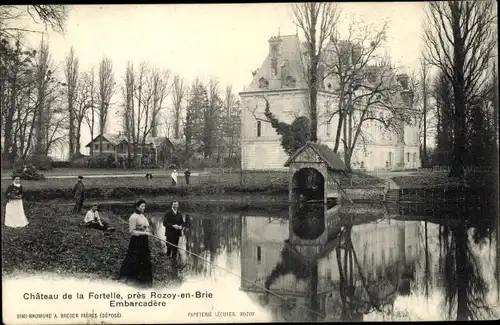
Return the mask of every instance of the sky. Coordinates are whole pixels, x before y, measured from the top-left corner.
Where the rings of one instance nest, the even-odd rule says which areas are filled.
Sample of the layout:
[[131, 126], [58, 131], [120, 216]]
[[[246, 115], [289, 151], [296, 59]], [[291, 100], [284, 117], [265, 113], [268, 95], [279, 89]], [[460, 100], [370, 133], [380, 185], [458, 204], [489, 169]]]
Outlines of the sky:
[[[72, 45], [79, 60], [81, 72], [89, 70], [93, 66], [97, 67], [99, 61], [104, 55], [112, 60], [118, 85], [122, 82], [127, 62], [131, 61], [138, 64], [144, 60], [161, 69], [169, 69], [172, 74], [180, 74], [189, 84], [197, 77], [205, 81], [214, 78], [218, 80], [222, 91], [228, 85], [232, 85], [234, 91], [239, 92], [252, 81], [252, 71], [260, 67], [268, 52], [268, 40], [271, 36], [295, 34], [297, 29], [293, 21], [290, 3], [261, 4], [223, 4], [99, 5], [70, 5], [64, 35], [49, 31], [43, 36], [48, 40], [53, 60], [60, 65]], [[405, 68], [409, 71], [418, 69], [422, 41], [421, 26], [424, 15], [425, 2], [356, 2], [352, 3], [344, 2], [338, 4], [342, 12], [339, 25], [341, 35], [346, 29], [349, 19], [354, 18], [376, 26], [385, 21], [389, 21], [386, 50], [396, 64]], [[29, 45], [36, 46], [41, 38], [40, 34], [31, 34], [28, 38]], [[117, 131], [120, 125], [113, 115], [110, 119], [109, 131]], [[82, 141], [86, 144], [91, 137], [84, 133]]]

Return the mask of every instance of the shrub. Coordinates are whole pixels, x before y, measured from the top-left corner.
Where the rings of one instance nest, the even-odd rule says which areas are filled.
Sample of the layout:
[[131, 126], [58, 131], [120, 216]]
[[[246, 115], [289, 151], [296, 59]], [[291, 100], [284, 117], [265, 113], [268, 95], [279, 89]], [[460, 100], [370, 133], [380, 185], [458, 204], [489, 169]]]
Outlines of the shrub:
[[77, 152], [73, 154], [72, 155], [70, 159], [70, 161], [76, 160], [81, 158], [84, 157], [85, 157], [82, 153], [78, 152]]
[[24, 167], [20, 167], [15, 170], [14, 171], [11, 176], [13, 177], [15, 176], [19, 176], [23, 180], [32, 180], [36, 181], [45, 179], [45, 176], [37, 171], [34, 166], [29, 165], [29, 166]]
[[72, 164], [72, 162], [70, 161], [53, 161], [52, 164], [52, 168], [71, 168]]
[[40, 170], [50, 170], [52, 167], [52, 159], [49, 157], [45, 155], [36, 154], [32, 154], [28, 161], [31, 164]]

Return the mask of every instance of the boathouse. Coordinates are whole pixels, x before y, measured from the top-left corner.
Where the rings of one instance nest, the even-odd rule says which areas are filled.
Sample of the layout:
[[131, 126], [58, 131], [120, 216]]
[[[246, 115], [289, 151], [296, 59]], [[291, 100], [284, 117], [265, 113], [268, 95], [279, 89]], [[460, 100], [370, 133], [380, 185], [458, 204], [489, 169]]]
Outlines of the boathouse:
[[325, 244], [340, 231], [339, 209], [341, 202], [339, 179], [345, 174], [347, 169], [338, 155], [325, 145], [312, 142], [308, 142], [300, 148], [286, 161], [285, 167], [289, 167], [290, 234], [289, 242], [293, 245], [320, 245]]
[[302, 199], [308, 202], [317, 202], [322, 201], [325, 205], [329, 199], [340, 199], [338, 180], [346, 173], [347, 169], [339, 155], [331, 150], [328, 146], [312, 142], [307, 142], [304, 146], [300, 148], [285, 162], [284, 166], [289, 168], [289, 198], [291, 202]]

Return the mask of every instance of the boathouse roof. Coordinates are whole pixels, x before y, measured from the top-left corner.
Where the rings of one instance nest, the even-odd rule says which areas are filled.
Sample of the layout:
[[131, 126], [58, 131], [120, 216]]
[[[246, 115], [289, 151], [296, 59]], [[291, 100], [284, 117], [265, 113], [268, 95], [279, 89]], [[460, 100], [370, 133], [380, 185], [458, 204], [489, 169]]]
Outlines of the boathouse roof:
[[[336, 171], [342, 171], [344, 172], [348, 170], [338, 154], [336, 153], [326, 145], [320, 144], [313, 142], [307, 142], [304, 146], [300, 148], [285, 162], [284, 166], [289, 167], [291, 163], [296, 162], [297, 158], [301, 156], [299, 155], [307, 150], [306, 149], [310, 148], [322, 161], [326, 163], [329, 169]], [[310, 162], [315, 162], [314, 160]]]

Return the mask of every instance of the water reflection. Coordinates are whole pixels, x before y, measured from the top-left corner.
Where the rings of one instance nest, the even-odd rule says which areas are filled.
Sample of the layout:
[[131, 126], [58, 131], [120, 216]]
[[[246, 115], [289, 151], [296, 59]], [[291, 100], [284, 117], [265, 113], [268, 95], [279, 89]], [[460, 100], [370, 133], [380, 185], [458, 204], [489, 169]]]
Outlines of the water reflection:
[[[257, 303], [270, 312], [274, 321], [424, 320], [465, 319], [490, 319], [500, 316], [498, 301], [499, 288], [497, 259], [499, 247], [497, 233], [493, 232], [491, 223], [452, 222], [452, 217], [444, 224], [426, 221], [425, 216], [392, 214], [381, 203], [346, 205], [339, 210], [342, 229], [336, 236], [327, 240], [308, 239], [295, 233], [291, 210], [277, 213], [255, 212], [243, 212], [191, 213], [192, 225], [190, 236], [184, 243], [186, 250], [202, 257], [208, 262], [183, 252], [182, 258], [186, 266], [182, 271], [187, 284], [194, 281], [206, 287], [211, 283], [218, 283], [217, 287], [226, 290], [237, 290], [236, 283]], [[212, 263], [239, 274], [246, 280], [238, 279], [225, 270], [214, 267]], [[444, 306], [448, 312], [443, 314]]]

